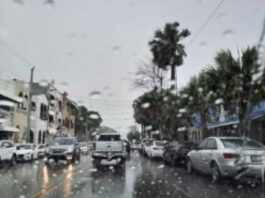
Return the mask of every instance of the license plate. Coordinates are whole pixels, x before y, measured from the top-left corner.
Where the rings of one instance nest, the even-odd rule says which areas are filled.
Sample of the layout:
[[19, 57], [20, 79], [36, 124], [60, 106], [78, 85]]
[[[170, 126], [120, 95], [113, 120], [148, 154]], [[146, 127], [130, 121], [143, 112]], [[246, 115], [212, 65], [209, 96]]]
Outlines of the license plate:
[[261, 162], [262, 161], [262, 157], [257, 155], [258, 156], [251, 156], [251, 161], [254, 162]]

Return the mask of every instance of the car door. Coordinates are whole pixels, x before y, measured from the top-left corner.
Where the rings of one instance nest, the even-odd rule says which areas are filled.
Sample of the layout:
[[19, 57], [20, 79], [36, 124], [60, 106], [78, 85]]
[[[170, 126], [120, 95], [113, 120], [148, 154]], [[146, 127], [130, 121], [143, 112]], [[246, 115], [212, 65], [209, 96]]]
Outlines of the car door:
[[7, 152], [6, 145], [6, 141], [2, 141], [0, 147], [1, 156], [1, 160], [6, 160], [7, 158]]
[[11, 141], [6, 141], [5, 145], [6, 149], [6, 160], [10, 160], [11, 159], [13, 155], [14, 147], [13, 143], [9, 142]]
[[210, 138], [207, 143], [206, 148], [203, 153], [203, 158], [202, 158], [203, 160], [202, 167], [205, 173], [210, 173], [211, 171], [211, 163], [213, 159], [213, 156], [217, 149], [217, 144], [215, 139], [214, 138]]
[[199, 170], [200, 171], [204, 172], [203, 167], [204, 159], [204, 155], [207, 153], [206, 148], [208, 141], [208, 139], [206, 139], [202, 141], [198, 148], [192, 151], [192, 155], [190, 156], [192, 161], [192, 163], [195, 169]]

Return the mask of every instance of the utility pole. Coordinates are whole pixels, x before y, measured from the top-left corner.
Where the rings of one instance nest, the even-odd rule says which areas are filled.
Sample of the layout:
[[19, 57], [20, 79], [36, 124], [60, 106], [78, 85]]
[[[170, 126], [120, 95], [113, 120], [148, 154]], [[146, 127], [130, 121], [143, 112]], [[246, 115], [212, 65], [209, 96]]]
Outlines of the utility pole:
[[30, 78], [29, 93], [28, 107], [27, 118], [27, 122], [26, 137], [26, 142], [28, 143], [30, 140], [30, 129], [31, 131], [30, 122], [31, 116], [32, 100], [32, 92], [33, 76], [35, 67], [32, 67], [31, 70]]

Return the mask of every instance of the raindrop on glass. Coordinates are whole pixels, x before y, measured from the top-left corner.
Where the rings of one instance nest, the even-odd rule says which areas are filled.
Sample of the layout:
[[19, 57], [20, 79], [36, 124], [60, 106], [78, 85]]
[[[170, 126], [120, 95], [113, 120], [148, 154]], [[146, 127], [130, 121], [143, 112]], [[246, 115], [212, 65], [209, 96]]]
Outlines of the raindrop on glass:
[[226, 30], [223, 32], [223, 36], [226, 38], [231, 38], [234, 34], [235, 33], [231, 30]]

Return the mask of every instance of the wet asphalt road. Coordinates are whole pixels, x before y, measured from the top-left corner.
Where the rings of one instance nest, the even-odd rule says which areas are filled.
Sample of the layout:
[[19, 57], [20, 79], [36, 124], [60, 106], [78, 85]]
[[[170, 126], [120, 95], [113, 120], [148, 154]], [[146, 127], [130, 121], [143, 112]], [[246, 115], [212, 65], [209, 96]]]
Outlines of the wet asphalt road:
[[132, 152], [131, 159], [126, 162], [126, 168], [112, 169], [108, 167], [98, 170], [93, 168], [90, 156], [82, 156], [80, 164], [69, 165], [61, 163], [45, 166], [42, 160], [36, 161], [32, 163], [19, 163], [14, 167], [10, 167], [6, 165], [1, 165], [0, 172], [0, 198], [32, 198], [37, 197], [41, 198], [52, 197], [67, 197], [94, 198], [92, 197], [116, 198], [120, 197], [125, 198], [156, 198], [160, 197], [179, 198], [188, 198], [192, 197], [199, 198], [207, 197], [212, 198], [224, 197], [228, 198], [259, 197], [265, 197], [263, 191], [263, 185], [246, 184], [248, 182], [236, 183], [230, 180], [225, 180], [217, 184], [213, 184], [208, 176], [197, 174], [189, 176], [183, 167], [175, 167], [165, 166], [161, 160], [151, 160], [141, 156], [136, 152]]

